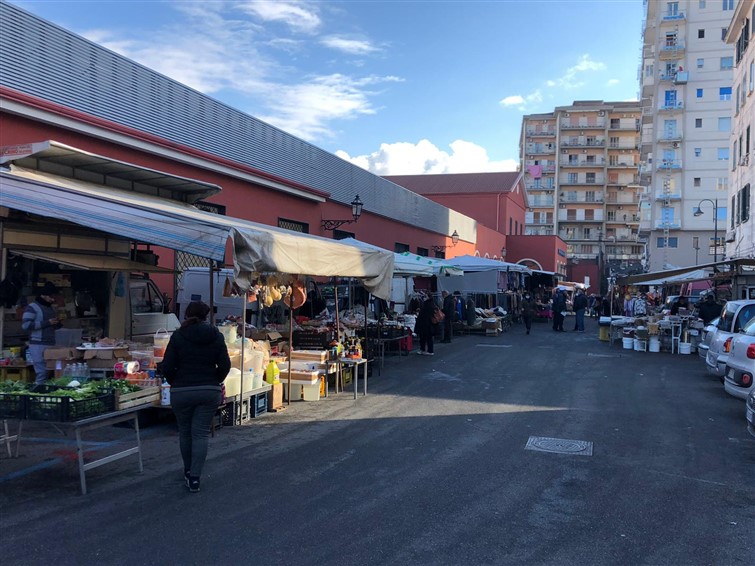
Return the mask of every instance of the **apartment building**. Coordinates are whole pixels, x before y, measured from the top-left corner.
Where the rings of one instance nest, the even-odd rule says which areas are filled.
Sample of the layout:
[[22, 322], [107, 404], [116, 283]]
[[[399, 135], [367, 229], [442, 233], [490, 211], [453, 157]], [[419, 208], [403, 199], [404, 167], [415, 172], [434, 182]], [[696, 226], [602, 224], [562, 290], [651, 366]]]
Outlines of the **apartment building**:
[[725, 257], [724, 238], [728, 215], [729, 162], [731, 150], [734, 49], [725, 40], [737, 0], [645, 0], [646, 11], [643, 29], [643, 60], [641, 72], [642, 135], [640, 181], [644, 188], [640, 209], [640, 238], [646, 245], [648, 271], [657, 271], [672, 267], [707, 263]]
[[558, 107], [551, 113], [524, 115], [520, 143], [521, 161], [529, 207], [525, 217], [525, 233], [529, 235], [559, 235], [567, 244], [567, 278], [580, 281], [589, 276], [592, 285], [610, 275], [631, 274], [642, 270], [643, 246], [637, 242], [639, 224], [638, 207], [641, 189], [638, 180], [641, 109], [638, 102], [575, 101], [571, 106]]
[[755, 141], [752, 137], [755, 133], [755, 66], [755, 0], [739, 0], [730, 23], [726, 43], [734, 48], [733, 113], [728, 203], [730, 212], [725, 233], [726, 256], [733, 258], [755, 258], [755, 218], [751, 218], [755, 205], [755, 193], [752, 189], [755, 183]]

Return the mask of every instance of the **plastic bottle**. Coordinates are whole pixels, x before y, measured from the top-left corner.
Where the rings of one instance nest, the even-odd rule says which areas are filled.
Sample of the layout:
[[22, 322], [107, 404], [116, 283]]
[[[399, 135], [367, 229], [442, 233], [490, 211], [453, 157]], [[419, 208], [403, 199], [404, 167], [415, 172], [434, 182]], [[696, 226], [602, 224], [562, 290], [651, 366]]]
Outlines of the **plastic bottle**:
[[266, 382], [270, 384], [278, 383], [280, 379], [280, 370], [278, 366], [274, 360], [271, 360], [268, 365], [266, 369]]
[[72, 364], [71, 366], [70, 362], [68, 365], [67, 363], [63, 371], [63, 377], [68, 378], [74, 377], [73, 376]]
[[164, 379], [160, 387], [160, 398], [162, 406], [170, 406], [170, 384]]

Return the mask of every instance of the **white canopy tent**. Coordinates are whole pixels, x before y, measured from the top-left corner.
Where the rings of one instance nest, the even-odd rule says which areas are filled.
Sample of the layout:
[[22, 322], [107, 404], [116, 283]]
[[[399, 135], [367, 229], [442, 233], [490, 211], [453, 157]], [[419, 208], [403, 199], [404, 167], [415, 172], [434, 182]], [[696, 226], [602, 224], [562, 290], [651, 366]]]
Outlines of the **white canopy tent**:
[[[464, 273], [462, 269], [454, 266], [446, 260], [430, 258], [407, 252], [401, 253], [394, 253], [394, 276], [430, 276], [461, 275]], [[351, 238], [347, 238], [338, 241], [364, 249], [380, 250], [390, 253], [386, 250], [377, 246]]]
[[510, 263], [476, 256], [464, 255], [445, 260], [448, 264], [463, 270], [465, 274], [469, 272], [500, 271], [498, 272], [517, 272], [529, 274], [533, 271], [527, 267], [520, 264]]
[[518, 273], [531, 274], [531, 270], [524, 265], [499, 261], [475, 256], [465, 255], [444, 260], [454, 266], [464, 271], [464, 276], [442, 278], [438, 280], [439, 290], [444, 290], [450, 292], [459, 291], [464, 294], [468, 293], [495, 294], [500, 290], [507, 288], [507, 274], [511, 272]]

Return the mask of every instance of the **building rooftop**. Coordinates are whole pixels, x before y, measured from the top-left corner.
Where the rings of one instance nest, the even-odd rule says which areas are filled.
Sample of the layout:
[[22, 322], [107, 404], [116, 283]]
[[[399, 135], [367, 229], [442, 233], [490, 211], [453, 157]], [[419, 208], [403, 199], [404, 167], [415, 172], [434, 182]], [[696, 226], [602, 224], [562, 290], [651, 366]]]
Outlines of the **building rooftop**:
[[399, 175], [385, 176], [384, 178], [396, 184], [421, 195], [471, 193], [501, 193], [512, 192], [521, 177], [520, 171], [507, 172], [471, 173], [447, 174]]

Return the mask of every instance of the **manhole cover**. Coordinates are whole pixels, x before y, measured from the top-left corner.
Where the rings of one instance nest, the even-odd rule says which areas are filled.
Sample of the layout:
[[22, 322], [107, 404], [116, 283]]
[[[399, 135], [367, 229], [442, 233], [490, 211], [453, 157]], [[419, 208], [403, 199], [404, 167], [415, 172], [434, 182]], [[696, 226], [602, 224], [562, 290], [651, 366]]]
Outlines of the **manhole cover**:
[[592, 456], [593, 448], [593, 443], [585, 441], [530, 436], [524, 449], [553, 453], [568, 454], [588, 456]]

